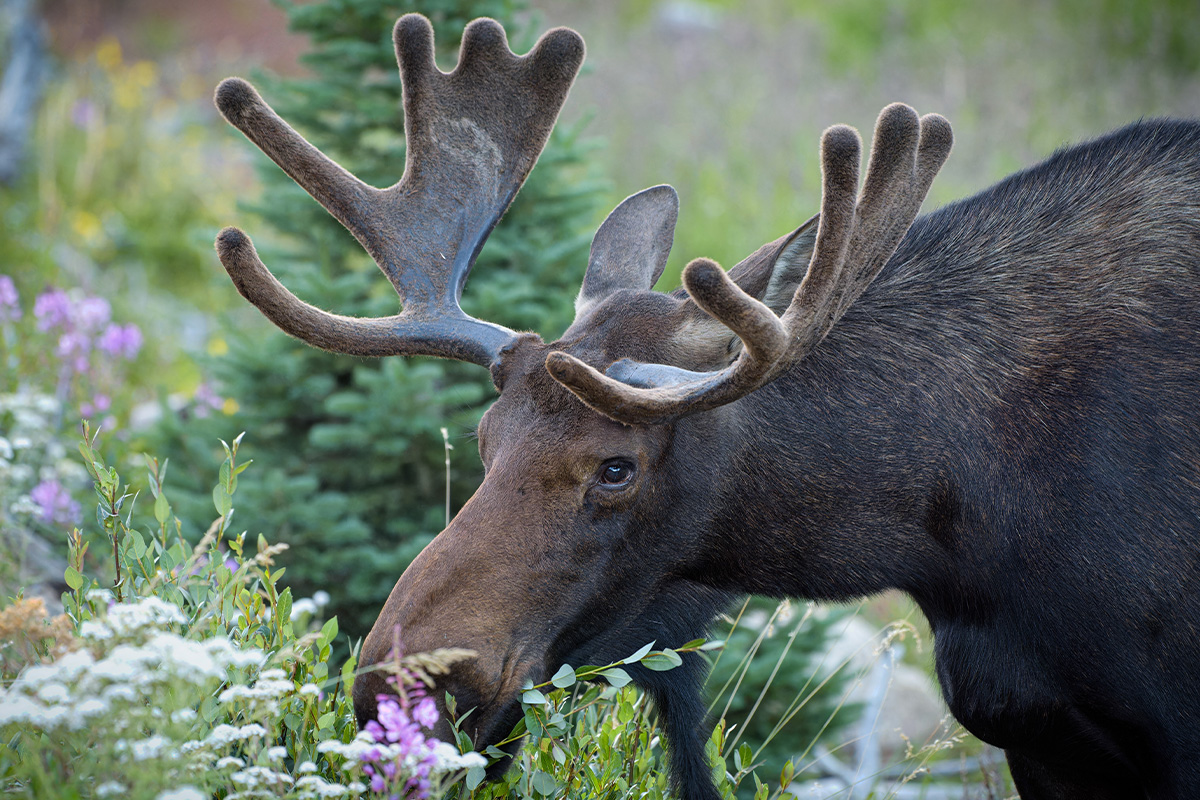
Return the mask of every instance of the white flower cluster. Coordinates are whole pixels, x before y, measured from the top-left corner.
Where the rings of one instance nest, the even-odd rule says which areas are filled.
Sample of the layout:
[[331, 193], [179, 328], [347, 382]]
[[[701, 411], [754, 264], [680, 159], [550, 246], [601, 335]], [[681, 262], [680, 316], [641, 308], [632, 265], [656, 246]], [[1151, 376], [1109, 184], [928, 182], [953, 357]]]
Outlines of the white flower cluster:
[[294, 601], [290, 613], [290, 620], [295, 621], [306, 616], [313, 616], [330, 602], [330, 595], [324, 591], [316, 591], [312, 598], [301, 598]]
[[231, 705], [244, 704], [258, 712], [274, 715], [278, 712], [279, 705], [278, 701], [297, 692], [294, 682], [288, 678], [282, 669], [270, 669], [262, 672], [257, 681], [252, 685], [234, 685], [222, 691], [218, 698], [222, 704]]
[[[220, 724], [214, 727], [205, 739], [185, 742], [181, 748], [184, 752], [193, 752], [198, 750], [215, 751], [226, 747], [231, 744], [248, 740], [262, 738], [267, 734], [264, 727], [257, 723], [250, 723], [240, 726], [234, 726], [227, 724]], [[217, 764], [218, 768], [223, 768], [242, 765], [241, 759], [234, 757], [220, 759]]]
[[191, 641], [161, 628], [184, 620], [180, 610], [155, 598], [145, 598], [136, 603], [112, 605], [105, 620], [81, 625], [81, 635], [94, 643], [105, 643], [98, 657], [86, 648], [71, 652], [51, 664], [29, 667], [6, 689], [0, 689], [0, 726], [11, 723], [25, 723], [44, 730], [80, 730], [99, 717], [108, 714], [114, 703], [131, 704], [143, 708], [155, 708], [161, 701], [165, 686], [181, 681], [203, 688], [227, 677], [229, 667], [261, 666], [263, 653], [255, 649], [242, 650], [224, 637], [214, 637], [202, 642]]
[[54, 480], [69, 486], [82, 485], [87, 479], [86, 471], [76, 458], [70, 456], [66, 447], [57, 436], [57, 421], [61, 414], [61, 405], [54, 397], [23, 388], [17, 392], [0, 394], [0, 415], [9, 415], [10, 425], [0, 439], [0, 518], [7, 513], [19, 518], [39, 515], [42, 509], [29, 492], [38, 481]]
[[365, 793], [368, 788], [360, 782], [352, 782], [346, 785], [331, 783], [316, 775], [306, 775], [296, 781], [295, 786], [301, 798], [334, 798], [350, 796], [357, 797]]
[[177, 789], [163, 791], [157, 796], [156, 800], [207, 800], [208, 796], [195, 787], [190, 785], [186, 785]]
[[[330, 740], [316, 746], [323, 757], [287, 768], [289, 756], [276, 731], [280, 705], [309, 710], [322, 691], [316, 683], [297, 684], [283, 669], [263, 669], [250, 684], [233, 683], [216, 692], [239, 669], [250, 669], [252, 674], [265, 664], [264, 652], [253, 648], [241, 649], [222, 635], [198, 642], [180, 635], [190, 622], [179, 608], [153, 597], [115, 605], [107, 592], [92, 590], [86, 598], [98, 617], [80, 625], [78, 633], [84, 646], [49, 664], [26, 668], [7, 689], [0, 688], [0, 730], [13, 723], [45, 731], [62, 740], [88, 741], [87, 748], [103, 748], [104, 765], [115, 761], [133, 770], [158, 769], [167, 780], [157, 785], [181, 787], [159, 793], [155, 800], [201, 800], [211, 794], [188, 784], [188, 779], [204, 787], [221, 780], [229, 800], [257, 797], [284, 797], [300, 800], [367, 797], [367, 764], [394, 763], [403, 775], [429, 764], [433, 781], [487, 763], [479, 753], [459, 754], [451, 744], [418, 737], [416, 743], [380, 743], [365, 731], [349, 742]], [[96, 773], [93, 794], [98, 798], [117, 798], [132, 791], [122, 781], [131, 773], [114, 773], [108, 767]], [[327, 765], [343, 770], [341, 782], [333, 780]], [[98, 745], [91, 731], [105, 731]]]
[[188, 620], [177, 606], [151, 596], [142, 599], [136, 603], [116, 604], [109, 608], [106, 621], [108, 628], [117, 636], [131, 636], [147, 629], [158, 630], [166, 628], [172, 624], [183, 624]]

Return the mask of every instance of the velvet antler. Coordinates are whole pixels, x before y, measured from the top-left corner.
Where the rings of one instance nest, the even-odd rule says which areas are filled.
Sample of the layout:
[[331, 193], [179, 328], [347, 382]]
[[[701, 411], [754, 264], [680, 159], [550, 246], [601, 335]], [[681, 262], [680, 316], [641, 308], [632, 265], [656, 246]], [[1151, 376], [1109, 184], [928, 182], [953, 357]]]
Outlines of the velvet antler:
[[217, 236], [217, 253], [241, 294], [286, 332], [323, 349], [358, 355], [429, 355], [491, 365], [516, 334], [506, 328], [466, 316], [459, 306], [460, 293], [483, 243], [533, 167], [547, 139], [584, 57], [583, 39], [563, 27], [545, 33], [528, 55], [518, 57], [509, 50], [503, 27], [491, 19], [474, 20], [464, 31], [457, 69], [443, 74], [434, 63], [433, 28], [423, 16], [409, 13], [396, 23], [393, 37], [403, 85], [407, 154], [403, 178], [391, 188], [377, 189], [362, 182], [321, 153], [281, 119], [246, 81], [231, 77], [218, 86], [215, 101], [222, 114], [350, 230], [391, 281], [402, 301], [403, 312], [377, 320], [337, 316], [302, 302], [278, 282], [259, 259], [249, 238], [237, 228], [226, 228]]
[[695, 259], [683, 272], [684, 287], [699, 307], [731, 329], [743, 341], [743, 351], [731, 365], [719, 371], [699, 373], [659, 364], [645, 364], [623, 359], [602, 373], [563, 351], [551, 352], [545, 365], [551, 374], [585, 403], [614, 420], [630, 424], [663, 422], [727, 404], [762, 386], [808, 354], [882, 269], [913, 222], [930, 184], [951, 150], [952, 133], [948, 122], [938, 114], [920, 117], [908, 106], [894, 103], [879, 114], [865, 184], [856, 199], [861, 146], [857, 131], [846, 126], [833, 126], [822, 137], [823, 196], [816, 243], [806, 274], [781, 318], [737, 286], [713, 260]]

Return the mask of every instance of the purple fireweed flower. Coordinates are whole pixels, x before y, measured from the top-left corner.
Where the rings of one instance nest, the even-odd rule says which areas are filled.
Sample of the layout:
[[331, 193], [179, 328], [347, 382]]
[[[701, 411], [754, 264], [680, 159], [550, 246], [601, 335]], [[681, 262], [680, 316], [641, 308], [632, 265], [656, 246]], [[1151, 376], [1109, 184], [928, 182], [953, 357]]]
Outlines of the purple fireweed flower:
[[87, 336], [77, 331], [68, 331], [60, 336], [57, 349], [57, 355], [76, 372], [81, 373], [87, 372], [89, 365], [88, 358], [91, 348], [91, 342]]
[[100, 330], [111, 320], [111, 307], [108, 301], [99, 297], [87, 297], [75, 304], [74, 317], [77, 327], [90, 333]]
[[65, 292], [59, 289], [51, 289], [36, 297], [34, 311], [38, 330], [45, 331], [58, 326], [64, 326], [69, 322], [71, 315], [71, 301]]
[[[377, 743], [391, 745], [393, 757], [385, 760], [380, 749], [373, 749], [363, 753], [364, 773], [369, 776], [371, 789], [377, 793], [388, 793], [389, 798], [421, 799], [429, 797], [432, 787], [430, 776], [436, 763], [435, 748], [441, 742], [422, 733], [422, 728], [431, 728], [437, 722], [438, 714], [434, 700], [426, 695], [426, 687], [410, 673], [403, 682], [394, 676], [387, 678], [397, 692], [393, 695], [377, 695], [377, 719], [368, 722], [365, 729]], [[397, 631], [393, 656], [398, 660], [403, 648]]]
[[111, 407], [111, 400], [106, 394], [98, 393], [90, 402], [86, 401], [81, 404], [80, 409], [82, 417], [89, 418], [107, 412]]
[[73, 356], [81, 354], [86, 354], [90, 349], [90, 341], [86, 335], [76, 331], [68, 331], [60, 336], [56, 352], [59, 357], [65, 360]]
[[47, 523], [64, 524], [76, 524], [82, 519], [80, 506], [71, 497], [65, 488], [57, 480], [50, 480], [39, 483], [31, 492], [30, 496], [34, 503], [39, 506], [42, 521]]
[[137, 325], [132, 323], [121, 325], [113, 323], [108, 325], [98, 341], [98, 346], [104, 351], [113, 355], [120, 355], [127, 359], [131, 360], [136, 357], [143, 343], [143, 338], [140, 330]]
[[19, 296], [12, 278], [7, 275], [0, 275], [0, 322], [13, 321], [22, 318], [22, 311], [19, 305]]
[[412, 712], [412, 718], [422, 726], [427, 729], [432, 729], [438, 720], [438, 713], [435, 702], [429, 697], [425, 697], [415, 706]]

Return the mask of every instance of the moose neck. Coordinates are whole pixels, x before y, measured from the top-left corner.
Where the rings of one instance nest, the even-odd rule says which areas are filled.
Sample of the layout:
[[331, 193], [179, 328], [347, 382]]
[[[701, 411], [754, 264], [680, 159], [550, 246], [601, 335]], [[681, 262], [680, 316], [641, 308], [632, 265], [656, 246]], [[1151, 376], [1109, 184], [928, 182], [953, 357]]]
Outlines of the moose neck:
[[[955, 343], [961, 332], [952, 303], [944, 303], [936, 276], [943, 265], [897, 258], [815, 352], [776, 382], [707, 417], [720, 416], [732, 443], [724, 469], [739, 480], [724, 489], [711, 531], [713, 559], [705, 567], [705, 580], [726, 588], [770, 595], [846, 601], [896, 587], [912, 595], [932, 618], [959, 613], [959, 587], [983, 572], [989, 541], [976, 536], [970, 549], [960, 546], [974, 514], [972, 461], [989, 459], [980, 431], [985, 427], [992, 385], [1003, 377], [972, 372]], [[695, 436], [705, 438], [710, 423], [697, 419]], [[975, 587], [974, 596], [980, 598], [985, 587]]]

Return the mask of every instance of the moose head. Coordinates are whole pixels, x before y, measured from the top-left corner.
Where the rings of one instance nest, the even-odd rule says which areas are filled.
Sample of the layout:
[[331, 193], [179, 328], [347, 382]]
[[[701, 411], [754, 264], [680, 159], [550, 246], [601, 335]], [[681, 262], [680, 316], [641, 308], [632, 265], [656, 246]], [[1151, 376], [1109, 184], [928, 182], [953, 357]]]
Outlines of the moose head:
[[[821, 138], [823, 193], [819, 215], [749, 257], [728, 274], [710, 259], [694, 259], [683, 273], [684, 289], [668, 294], [652, 291], [671, 249], [678, 205], [674, 189], [659, 185], [628, 197], [596, 232], [573, 323], [555, 343], [469, 317], [459, 307], [459, 296], [482, 245], [534, 165], [584, 57], [584, 42], [568, 28], [549, 31], [525, 57], [512, 54], [499, 24], [483, 18], [465, 28], [457, 69], [446, 75], [433, 62], [433, 30], [425, 18], [411, 13], [396, 22], [394, 42], [403, 84], [407, 155], [403, 178], [385, 190], [365, 185], [319, 152], [274, 113], [248, 83], [226, 79], [215, 94], [221, 112], [353, 233], [401, 296], [402, 314], [377, 320], [329, 314], [296, 298], [271, 275], [242, 231], [226, 227], [217, 238], [218, 255], [239, 291], [281, 329], [319, 348], [361, 356], [423, 355], [468, 361], [488, 368], [499, 396], [478, 425], [485, 479], [475, 495], [401, 576], [361, 651], [362, 666], [386, 659], [398, 626], [410, 652], [455, 646], [476, 652], [437, 687], [455, 694], [460, 709], [476, 708], [465, 726], [480, 749], [501, 740], [521, 716], [518, 699], [525, 680], [542, 681], [561, 664], [608, 663], [650, 641], [675, 647], [702, 634], [714, 615], [740, 593], [801, 591], [766, 566], [802, 546], [752, 539], [736, 518], [754, 498], [759, 459], [772, 457], [753, 428], [787, 411], [780, 380], [813, 351], [884, 266], [911, 224], [952, 143], [948, 122], [896, 104], [879, 116], [865, 182], [859, 192], [860, 138], [851, 127], [830, 127]], [[673, 743], [673, 775], [684, 797], [715, 797], [703, 755], [702, 660], [688, 655], [682, 668], [666, 673], [631, 670], [656, 700]], [[384, 680], [375, 672], [356, 681], [355, 702], [360, 718], [371, 718]]]

